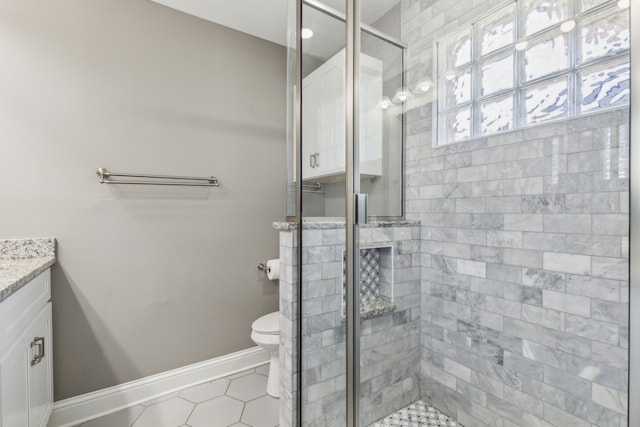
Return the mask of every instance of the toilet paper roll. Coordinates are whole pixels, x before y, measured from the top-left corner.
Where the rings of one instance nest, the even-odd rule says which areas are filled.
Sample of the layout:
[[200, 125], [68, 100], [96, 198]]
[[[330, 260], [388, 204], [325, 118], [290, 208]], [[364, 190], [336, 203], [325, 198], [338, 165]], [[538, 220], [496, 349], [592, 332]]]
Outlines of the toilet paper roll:
[[280, 259], [273, 259], [267, 261], [267, 277], [271, 280], [275, 280], [279, 279], [280, 275]]

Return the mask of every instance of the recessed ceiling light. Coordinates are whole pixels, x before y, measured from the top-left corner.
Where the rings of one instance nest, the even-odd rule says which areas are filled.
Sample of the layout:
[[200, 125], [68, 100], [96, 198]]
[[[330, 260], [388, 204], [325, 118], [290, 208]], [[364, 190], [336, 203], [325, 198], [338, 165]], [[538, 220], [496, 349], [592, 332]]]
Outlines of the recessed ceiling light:
[[308, 39], [312, 38], [314, 34], [312, 30], [308, 28], [302, 28], [301, 33], [302, 40], [303, 39]]
[[450, 81], [454, 79], [456, 75], [454, 71], [449, 71], [445, 73], [445, 78]]
[[617, 2], [617, 6], [621, 9], [624, 9], [629, 8], [630, 4], [630, 0], [620, 0]]
[[574, 28], [576, 24], [575, 20], [569, 20], [564, 22], [563, 22], [560, 27], [560, 30], [565, 33], [570, 31]]

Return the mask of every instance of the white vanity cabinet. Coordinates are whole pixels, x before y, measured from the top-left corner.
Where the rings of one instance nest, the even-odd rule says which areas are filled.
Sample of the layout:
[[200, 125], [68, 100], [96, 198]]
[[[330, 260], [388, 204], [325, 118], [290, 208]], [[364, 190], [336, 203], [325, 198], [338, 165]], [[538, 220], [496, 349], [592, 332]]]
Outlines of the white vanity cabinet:
[[48, 269], [0, 303], [0, 427], [46, 427], [51, 411], [53, 402], [52, 321], [50, 282], [50, 270]]
[[[303, 158], [302, 165], [303, 181], [328, 182], [337, 181], [345, 174], [345, 53], [343, 49], [303, 79], [302, 134]], [[370, 177], [382, 175], [382, 110], [379, 105], [382, 98], [383, 80], [383, 67], [381, 61], [366, 55], [361, 55], [360, 82], [360, 175]]]

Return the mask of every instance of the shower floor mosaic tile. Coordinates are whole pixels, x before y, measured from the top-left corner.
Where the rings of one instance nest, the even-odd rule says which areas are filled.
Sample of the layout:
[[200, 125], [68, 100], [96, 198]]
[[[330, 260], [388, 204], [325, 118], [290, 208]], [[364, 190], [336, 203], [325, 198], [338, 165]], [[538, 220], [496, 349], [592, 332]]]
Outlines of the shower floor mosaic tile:
[[414, 427], [464, 427], [464, 426], [423, 401], [420, 400], [401, 409], [381, 420], [371, 425], [371, 427], [403, 426]]

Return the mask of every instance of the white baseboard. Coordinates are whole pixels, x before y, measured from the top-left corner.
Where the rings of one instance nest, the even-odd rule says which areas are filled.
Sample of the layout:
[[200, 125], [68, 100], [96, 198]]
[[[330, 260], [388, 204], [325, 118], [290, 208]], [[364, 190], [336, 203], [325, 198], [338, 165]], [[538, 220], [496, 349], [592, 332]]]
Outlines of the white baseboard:
[[261, 365], [268, 362], [270, 358], [269, 352], [259, 347], [255, 347], [237, 352], [129, 382], [78, 396], [55, 402], [48, 427], [70, 427], [89, 420], [94, 419], [163, 395], [168, 394], [189, 386], [195, 385]]

